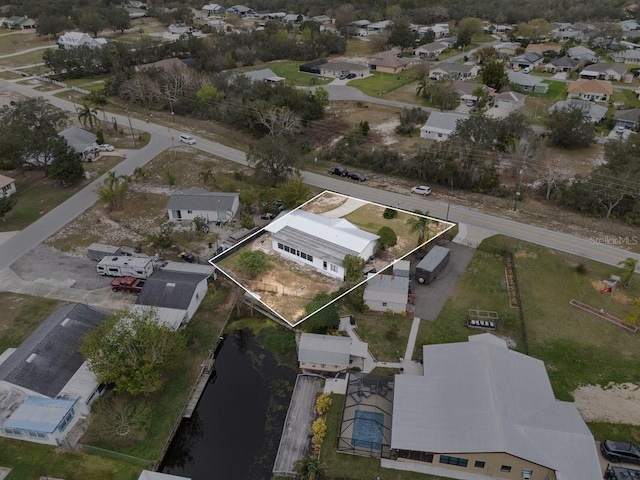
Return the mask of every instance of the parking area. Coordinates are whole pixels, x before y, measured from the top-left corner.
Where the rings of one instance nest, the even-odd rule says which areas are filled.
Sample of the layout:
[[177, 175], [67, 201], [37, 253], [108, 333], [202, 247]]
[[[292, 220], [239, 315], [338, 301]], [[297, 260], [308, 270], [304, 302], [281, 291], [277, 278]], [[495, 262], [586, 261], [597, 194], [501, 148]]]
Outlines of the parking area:
[[[412, 290], [415, 294], [415, 316], [425, 320], [435, 320], [439, 314], [445, 303], [453, 292], [459, 280], [464, 273], [475, 252], [473, 248], [449, 242], [445, 242], [442, 246], [451, 249], [451, 255], [449, 263], [433, 282], [427, 285], [412, 281], [411, 286]], [[414, 254], [410, 256], [411, 266], [411, 279], [414, 275], [416, 266], [419, 261], [418, 255]]]

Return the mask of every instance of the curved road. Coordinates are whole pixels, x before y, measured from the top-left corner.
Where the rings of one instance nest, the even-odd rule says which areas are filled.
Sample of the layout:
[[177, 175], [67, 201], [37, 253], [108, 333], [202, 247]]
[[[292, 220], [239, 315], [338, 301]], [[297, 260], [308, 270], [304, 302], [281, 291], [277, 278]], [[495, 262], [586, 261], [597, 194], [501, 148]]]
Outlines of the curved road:
[[[428, 210], [433, 216], [481, 228], [609, 264], [615, 265], [629, 256], [640, 260], [640, 255], [620, 249], [568, 235], [485, 214], [462, 207], [402, 194], [385, 191], [333, 177], [329, 177], [309, 172], [303, 172], [305, 182], [311, 185], [387, 205], [401, 207], [408, 210]], [[83, 212], [97, 200], [95, 188], [105, 178], [105, 174], [41, 218], [0, 245], [0, 270], [8, 267], [43, 241]], [[144, 165], [163, 151], [175, 145], [179, 133], [164, 126], [135, 119], [130, 119], [134, 127], [151, 133], [151, 141], [146, 147], [132, 152], [113, 170], [118, 174], [131, 174], [136, 168]], [[244, 152], [205, 139], [197, 138], [196, 148], [229, 160], [246, 165], [247, 160]], [[37, 92], [28, 87], [11, 82], [1, 81], [0, 86], [30, 97], [44, 95], [52, 104], [74, 113], [74, 106], [71, 102], [55, 97], [47, 92]], [[128, 118], [110, 113], [121, 125], [128, 126]]]

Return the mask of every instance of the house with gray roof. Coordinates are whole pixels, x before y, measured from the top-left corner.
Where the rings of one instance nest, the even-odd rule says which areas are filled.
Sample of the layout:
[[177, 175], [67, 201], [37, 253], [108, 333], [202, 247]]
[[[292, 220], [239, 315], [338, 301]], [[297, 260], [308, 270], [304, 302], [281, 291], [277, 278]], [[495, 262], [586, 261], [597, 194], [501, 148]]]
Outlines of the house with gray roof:
[[600, 60], [599, 56], [592, 50], [586, 47], [582, 46], [574, 46], [576, 47], [569, 48], [566, 55], [570, 58], [580, 61], [582, 60], [587, 62], [596, 63]]
[[528, 92], [545, 94], [548, 90], [549, 84], [544, 82], [540, 77], [535, 76], [518, 72], [508, 72], [507, 76], [510, 83], [514, 85], [523, 91]]
[[234, 5], [226, 10], [226, 13], [245, 17], [249, 16], [253, 16], [256, 14], [255, 10], [249, 7], [247, 7], [243, 5]]
[[320, 66], [320, 74], [329, 77], [339, 77], [343, 75], [354, 74], [358, 77], [363, 77], [369, 73], [369, 66], [355, 63], [347, 62], [328, 61]]
[[99, 384], [79, 351], [79, 347], [85, 334], [98, 327], [107, 317], [106, 313], [83, 304], [72, 304], [58, 308], [46, 319], [16, 348], [10, 348], [0, 354], [0, 436], [54, 445], [59, 444], [80, 415], [86, 415], [92, 403], [104, 387]]
[[60, 136], [64, 138], [71, 148], [77, 153], [81, 155], [84, 160], [91, 160], [97, 156], [98, 152], [97, 136], [94, 134], [76, 126], [72, 126], [59, 133]]
[[511, 68], [519, 68], [523, 69], [527, 68], [532, 69], [539, 65], [545, 57], [541, 53], [534, 51], [528, 51], [523, 54], [515, 56], [511, 58], [510, 62]]
[[197, 217], [203, 218], [209, 223], [213, 222], [223, 224], [232, 220], [235, 216], [239, 208], [239, 193], [215, 192], [209, 192], [199, 188], [195, 187], [190, 189], [177, 193], [171, 195], [167, 204], [167, 209], [170, 221], [179, 222], [191, 222]]
[[371, 311], [385, 312], [390, 311], [394, 313], [406, 313], [408, 300], [409, 286], [409, 277], [379, 274], [374, 276], [370, 275], [366, 282], [363, 297], [365, 303]]
[[620, 110], [616, 111], [613, 116], [616, 122], [616, 126], [621, 127], [628, 129], [637, 130], [640, 123], [640, 109], [635, 108], [631, 109]]
[[213, 15], [220, 15], [225, 14], [226, 10], [222, 5], [213, 3], [215, 4], [208, 4], [203, 6], [202, 9], [206, 14], [210, 16]]
[[506, 91], [508, 92], [503, 92], [498, 95], [494, 97], [494, 107], [500, 109], [509, 111], [513, 111], [518, 109], [525, 105], [526, 95], [516, 92], [510, 91]]
[[438, 141], [446, 141], [456, 130], [458, 122], [469, 118], [469, 115], [452, 112], [432, 112], [424, 125], [420, 129], [420, 137], [423, 138]]
[[624, 65], [607, 63], [597, 63], [586, 66], [579, 74], [580, 79], [603, 80], [616, 81], [621, 81], [623, 76], [627, 73], [627, 69]]
[[255, 70], [243, 72], [242, 75], [246, 76], [253, 82], [257, 82], [276, 83], [281, 82], [286, 80], [284, 77], [277, 76], [271, 69], [267, 68], [265, 69]]
[[345, 371], [353, 367], [363, 368], [364, 364], [364, 359], [367, 355], [367, 344], [362, 342], [354, 343], [350, 337], [345, 337], [333, 335], [325, 335], [309, 333], [301, 333], [298, 339], [298, 359], [300, 369], [304, 371], [325, 372], [329, 372], [333, 373], [341, 371]]
[[156, 314], [160, 323], [170, 327], [176, 330], [186, 325], [193, 316], [207, 293], [207, 281], [210, 275], [199, 273], [181, 272], [169, 270], [160, 270], [147, 279], [136, 301], [134, 311], [141, 312], [152, 309], [156, 310]]
[[435, 58], [449, 48], [449, 46], [439, 41], [435, 41], [424, 45], [421, 45], [412, 50], [412, 55], [422, 58]]
[[562, 56], [555, 59], [551, 61], [547, 64], [542, 67], [543, 71], [551, 73], [566, 72], [575, 71], [578, 67], [578, 61], [570, 58], [566, 56]]
[[429, 77], [434, 80], [443, 79], [459, 80], [462, 81], [476, 78], [480, 70], [478, 65], [472, 64], [463, 64], [447, 62], [441, 62], [436, 67], [431, 70]]
[[557, 102], [549, 108], [549, 113], [553, 112], [557, 110], [562, 110], [574, 108], [578, 108], [583, 111], [586, 119], [591, 123], [597, 124], [604, 119], [608, 110], [606, 106], [599, 105], [592, 101], [576, 99], [568, 99], [566, 100]]
[[344, 258], [347, 254], [357, 256], [366, 261], [374, 254], [379, 236], [365, 231], [343, 218], [330, 218], [301, 210], [295, 210], [278, 217], [264, 228], [270, 235], [273, 251], [282, 257], [286, 259], [311, 268], [325, 275], [343, 280], [345, 275], [343, 264]]
[[640, 64], [640, 49], [636, 50], [637, 49], [627, 49], [612, 54], [612, 59], [616, 62], [620, 63], [635, 64]]
[[558, 401], [555, 397], [544, 362], [509, 349], [505, 341], [489, 333], [469, 337], [468, 342], [423, 346], [424, 375], [395, 375], [391, 433], [391, 458], [380, 460], [383, 467], [412, 471], [443, 477], [480, 480], [498, 479], [513, 480], [529, 479], [598, 480], [603, 477], [593, 436], [573, 403]]

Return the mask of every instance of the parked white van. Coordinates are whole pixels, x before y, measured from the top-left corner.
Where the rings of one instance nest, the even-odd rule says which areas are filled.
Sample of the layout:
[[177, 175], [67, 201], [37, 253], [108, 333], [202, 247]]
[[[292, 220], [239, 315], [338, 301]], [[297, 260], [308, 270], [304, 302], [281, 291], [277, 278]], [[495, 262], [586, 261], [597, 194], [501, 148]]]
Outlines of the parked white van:
[[190, 135], [185, 134], [181, 134], [180, 137], [180, 141], [183, 143], [187, 144], [192, 145], [196, 143], [196, 140]]

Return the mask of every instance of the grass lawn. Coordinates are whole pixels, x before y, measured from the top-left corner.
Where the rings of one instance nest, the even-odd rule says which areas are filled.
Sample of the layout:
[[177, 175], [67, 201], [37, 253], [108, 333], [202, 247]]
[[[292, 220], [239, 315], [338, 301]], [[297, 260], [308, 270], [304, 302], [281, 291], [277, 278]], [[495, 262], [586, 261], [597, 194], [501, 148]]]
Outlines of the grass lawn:
[[[380, 361], [398, 362], [400, 357], [404, 356], [407, 343], [411, 327], [413, 320], [399, 315], [394, 316], [382, 314], [367, 313], [367, 314], [357, 314], [357, 327], [355, 331], [361, 339], [369, 344], [369, 349], [376, 359]], [[391, 333], [390, 329], [395, 324], [398, 328], [397, 333]]]
[[472, 38], [472, 42], [475, 44], [487, 43], [495, 41], [495, 37], [494, 39], [491, 35], [485, 34], [481, 34], [479, 35], [474, 35]]
[[[55, 39], [49, 39], [45, 37], [41, 37], [34, 32], [32, 33], [26, 33], [11, 31], [4, 34], [0, 35], [0, 55], [4, 55], [23, 50], [55, 44]], [[6, 32], [3, 29], [2, 32]]]
[[87, 85], [95, 84], [97, 82], [103, 82], [107, 79], [106, 75], [99, 75], [95, 76], [69, 79], [65, 79], [61, 80], [69, 86], [69, 87], [74, 86], [79, 87], [86, 88]]
[[395, 74], [375, 72], [370, 76], [362, 79], [351, 80], [348, 84], [361, 90], [365, 94], [376, 97], [381, 97], [385, 94], [411, 82], [415, 81], [413, 69], [409, 69]]
[[549, 83], [549, 88], [546, 94], [532, 94], [532, 95], [555, 101], [562, 100], [566, 99], [568, 85], [564, 82], [552, 81], [546, 81], [543, 83]]
[[358, 38], [348, 38], [346, 51], [344, 55], [347, 56], [367, 56], [372, 53], [371, 48], [371, 43], [367, 41], [362, 40]]
[[612, 98], [612, 102], [621, 102], [634, 108], [640, 108], [640, 102], [638, 99], [638, 95], [633, 92], [633, 90], [628, 90], [614, 90]]
[[83, 452], [58, 449], [52, 446], [41, 445], [15, 440], [0, 438], [0, 465], [13, 469], [5, 480], [14, 480], [35, 479], [49, 477], [62, 478], [66, 480], [84, 480], [88, 479], [113, 480], [135, 480], [141, 472], [141, 467], [109, 458], [87, 454]]
[[284, 61], [264, 64], [259, 68], [269, 68], [275, 72], [279, 76], [286, 78], [288, 83], [295, 86], [300, 86], [323, 85], [330, 83], [333, 79], [307, 73], [300, 72], [299, 67], [302, 62]]
[[5, 67], [11, 68], [21, 66], [34, 64], [43, 62], [42, 61], [43, 54], [45, 50], [43, 49], [30, 52], [20, 55], [0, 59], [0, 66]]

